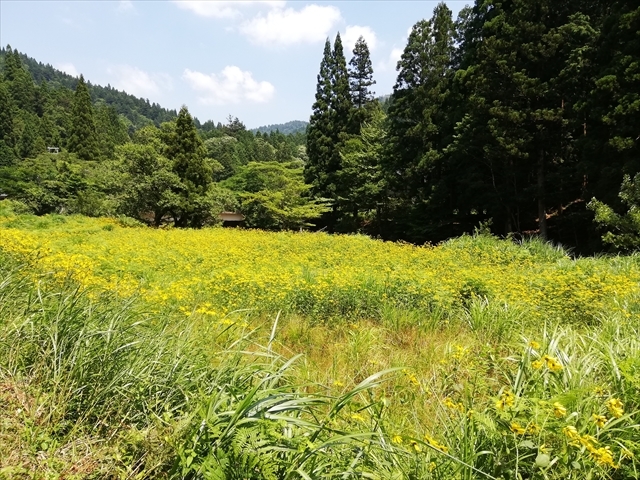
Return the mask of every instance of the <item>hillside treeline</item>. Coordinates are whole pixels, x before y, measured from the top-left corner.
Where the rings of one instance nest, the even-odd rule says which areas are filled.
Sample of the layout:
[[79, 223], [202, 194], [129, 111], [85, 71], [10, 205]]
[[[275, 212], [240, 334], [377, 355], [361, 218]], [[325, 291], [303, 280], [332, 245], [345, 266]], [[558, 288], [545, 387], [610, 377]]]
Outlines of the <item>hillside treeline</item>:
[[111, 88], [91, 86], [82, 76], [74, 78], [43, 65], [8, 47], [2, 53], [2, 74], [0, 78], [0, 193], [21, 204], [17, 208], [37, 214], [58, 213], [79, 213], [91, 216], [124, 215], [156, 225], [172, 223], [178, 226], [198, 227], [215, 222], [222, 210], [239, 210], [245, 213], [247, 226], [273, 229], [302, 227], [326, 209], [325, 205], [308, 197], [302, 173], [305, 160], [304, 133], [285, 135], [278, 131], [250, 133], [239, 119], [229, 117], [226, 124], [209, 121], [202, 124], [191, 116], [185, 106], [178, 114]]
[[322, 217], [322, 224], [332, 231], [363, 230], [390, 239], [404, 239], [414, 242], [435, 241], [469, 232], [480, 224], [501, 235], [537, 234], [588, 253], [602, 247], [593, 220], [597, 202], [587, 206], [593, 197], [615, 209], [623, 206], [619, 193], [624, 176], [640, 172], [640, 8], [636, 1], [476, 0], [475, 5], [463, 9], [455, 20], [446, 4], [440, 4], [429, 18], [414, 24], [397, 68], [398, 74], [392, 95], [381, 110], [368, 88], [374, 82], [366, 44], [361, 43], [347, 67], [340, 37], [325, 45], [308, 136], [308, 161], [304, 172], [315, 196], [331, 199], [333, 209]]

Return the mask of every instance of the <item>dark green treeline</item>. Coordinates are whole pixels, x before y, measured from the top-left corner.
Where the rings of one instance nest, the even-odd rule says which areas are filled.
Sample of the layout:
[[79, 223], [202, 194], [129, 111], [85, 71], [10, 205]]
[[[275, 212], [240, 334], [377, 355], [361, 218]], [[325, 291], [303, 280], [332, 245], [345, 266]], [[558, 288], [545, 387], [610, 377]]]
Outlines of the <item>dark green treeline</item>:
[[[640, 172], [640, 8], [635, 1], [555, 0], [477, 0], [474, 6], [463, 9], [456, 20], [445, 4], [438, 5], [430, 19], [415, 23], [397, 68], [398, 75], [392, 96], [381, 107], [373, 102], [364, 115], [360, 91], [351, 89], [349, 109], [343, 103], [345, 75], [357, 84], [357, 74], [344, 72], [340, 38], [325, 47], [307, 142], [309, 160], [305, 172], [315, 194], [332, 200], [333, 210], [323, 217], [324, 226], [334, 231], [363, 231], [390, 239], [405, 239], [413, 242], [438, 241], [490, 223], [493, 232], [502, 235], [538, 234], [586, 253], [601, 248], [590, 210], [586, 206], [592, 196], [615, 208], [621, 206], [618, 194], [624, 175]], [[352, 65], [362, 64], [355, 56]]]

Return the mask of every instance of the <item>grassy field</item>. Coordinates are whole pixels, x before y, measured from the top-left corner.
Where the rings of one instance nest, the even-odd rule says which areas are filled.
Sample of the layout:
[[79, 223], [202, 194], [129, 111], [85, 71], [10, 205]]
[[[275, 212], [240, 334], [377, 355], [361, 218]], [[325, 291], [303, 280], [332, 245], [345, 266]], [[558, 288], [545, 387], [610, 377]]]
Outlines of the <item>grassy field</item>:
[[128, 226], [126, 221], [57, 216], [37, 217], [13, 215], [8, 202], [0, 205], [0, 432], [0, 478], [258, 478], [609, 479], [640, 478], [640, 256], [572, 259], [561, 249], [533, 240], [519, 244], [482, 235], [421, 247], [376, 241], [360, 236], [333, 236], [315, 233], [272, 233], [223, 229], [159, 230]]

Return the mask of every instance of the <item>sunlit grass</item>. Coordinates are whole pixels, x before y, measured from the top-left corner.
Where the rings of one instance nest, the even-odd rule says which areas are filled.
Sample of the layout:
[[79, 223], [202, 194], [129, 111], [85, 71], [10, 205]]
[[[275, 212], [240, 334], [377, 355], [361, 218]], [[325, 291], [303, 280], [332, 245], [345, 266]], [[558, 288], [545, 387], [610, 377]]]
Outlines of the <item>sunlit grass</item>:
[[0, 447], [11, 453], [0, 461], [0, 474], [37, 478], [72, 474], [71, 465], [79, 465], [75, 478], [114, 476], [122, 478], [218, 478], [319, 478], [329, 476], [384, 478], [638, 479], [640, 380], [639, 264], [637, 256], [573, 260], [560, 249], [532, 239], [519, 245], [489, 237], [463, 237], [438, 246], [418, 247], [373, 241], [366, 237], [222, 230], [183, 231], [124, 228], [118, 220], [75, 217], [4, 216], [0, 230], [0, 256], [6, 264], [0, 286], [0, 397], [2, 401]]

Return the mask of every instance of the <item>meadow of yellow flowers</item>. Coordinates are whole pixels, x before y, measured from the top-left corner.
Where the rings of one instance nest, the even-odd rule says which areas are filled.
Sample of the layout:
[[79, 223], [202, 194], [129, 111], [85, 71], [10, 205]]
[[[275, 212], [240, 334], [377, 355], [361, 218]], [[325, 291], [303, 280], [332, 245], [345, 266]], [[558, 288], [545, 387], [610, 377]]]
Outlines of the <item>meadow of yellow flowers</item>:
[[[387, 447], [398, 455], [399, 469], [420, 478], [480, 478], [581, 479], [640, 478], [637, 459], [640, 454], [640, 338], [640, 256], [573, 259], [562, 250], [534, 240], [517, 243], [488, 236], [466, 236], [434, 246], [381, 242], [364, 236], [221, 229], [185, 230], [126, 227], [116, 219], [53, 216], [39, 217], [0, 215], [0, 253], [12, 257], [35, 284], [45, 277], [61, 284], [78, 285], [88, 297], [100, 300], [102, 293], [139, 300], [149, 312], [161, 312], [200, 325], [200, 336], [207, 338], [205, 324], [223, 328], [243, 318], [273, 319], [280, 311], [286, 319], [279, 327], [279, 347], [285, 354], [304, 352], [308, 359], [295, 370], [300, 383], [342, 394], [379, 370], [397, 368], [401, 373], [351, 412], [343, 429], [367, 427], [384, 430]], [[383, 419], [374, 405], [386, 408], [387, 416]]]
[[195, 311], [219, 321], [236, 309], [251, 309], [257, 312], [294, 312], [318, 319], [376, 319], [384, 307], [425, 310], [449, 309], [464, 305], [470, 298], [481, 297], [519, 309], [532, 320], [594, 321], [602, 312], [628, 314], [628, 307], [640, 294], [640, 267], [635, 258], [613, 259], [605, 262], [590, 258], [573, 260], [560, 251], [548, 249], [542, 254], [536, 253], [537, 243], [521, 246], [491, 238], [478, 241], [465, 237], [436, 246], [417, 246], [370, 240], [364, 236], [332, 236], [321, 233], [273, 233], [215, 228], [194, 231], [173, 229], [121, 228], [115, 220], [52, 217], [44, 228], [22, 228], [9, 218], [0, 229], [0, 248], [43, 273], [54, 273], [59, 280], [72, 279], [87, 289], [116, 291], [124, 297], [138, 292], [153, 308], [178, 308], [188, 315]]

